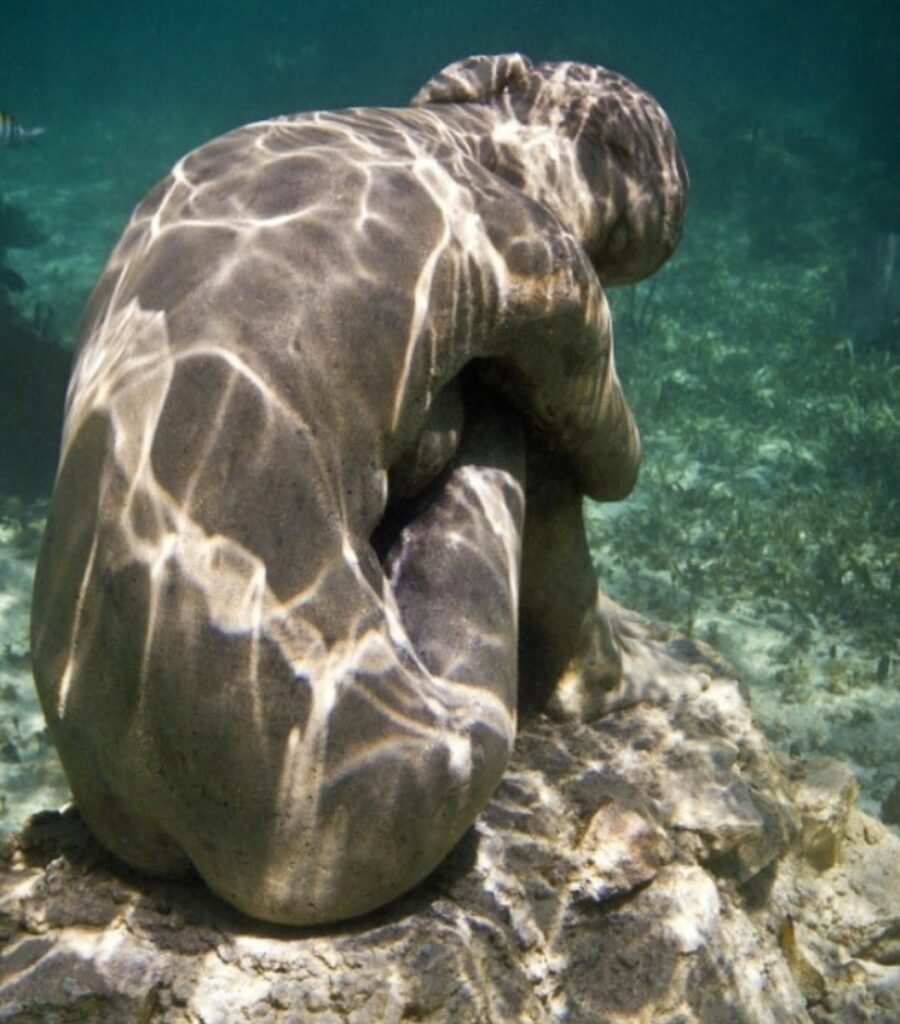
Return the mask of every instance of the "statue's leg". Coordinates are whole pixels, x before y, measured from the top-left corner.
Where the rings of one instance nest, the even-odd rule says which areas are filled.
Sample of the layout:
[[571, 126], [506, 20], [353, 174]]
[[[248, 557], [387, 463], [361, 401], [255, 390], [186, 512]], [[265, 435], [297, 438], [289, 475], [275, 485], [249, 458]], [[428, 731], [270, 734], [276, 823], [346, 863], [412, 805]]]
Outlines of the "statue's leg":
[[415, 513], [400, 530], [394, 522], [375, 544], [386, 550], [384, 568], [407, 635], [429, 673], [450, 683], [472, 687], [474, 680], [500, 700], [514, 718], [516, 703], [516, 611], [518, 603], [522, 522], [524, 517], [524, 441], [519, 417], [500, 402], [493, 401], [476, 389], [470, 389], [463, 440], [445, 474], [420, 499], [424, 507], [410, 506]]
[[602, 593], [593, 564], [582, 514], [582, 496], [559, 458], [532, 445], [528, 447], [526, 506], [523, 552], [519, 655], [520, 703], [523, 708], [544, 710], [556, 717], [586, 721], [639, 701], [659, 698], [684, 676], [697, 677], [703, 663], [716, 659], [713, 653], [657, 623], [651, 622], [615, 603]]
[[[521, 704], [525, 710], [537, 708], [580, 718], [591, 718], [592, 692], [600, 696], [615, 687], [621, 673], [621, 661], [617, 647], [596, 615], [598, 587], [582, 518], [582, 495], [561, 461], [532, 444], [528, 447], [526, 510], [523, 550], [519, 656]], [[562, 691], [571, 692], [574, 682], [580, 709], [556, 708]]]

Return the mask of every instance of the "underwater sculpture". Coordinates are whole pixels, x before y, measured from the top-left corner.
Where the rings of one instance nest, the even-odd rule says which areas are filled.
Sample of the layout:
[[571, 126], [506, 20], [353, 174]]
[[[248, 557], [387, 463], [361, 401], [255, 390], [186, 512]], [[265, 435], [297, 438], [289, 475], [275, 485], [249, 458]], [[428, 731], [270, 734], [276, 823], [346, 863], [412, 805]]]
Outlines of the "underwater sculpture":
[[462, 60], [427, 83], [408, 109], [362, 108], [281, 118], [240, 128], [186, 155], [136, 209], [88, 302], [69, 391], [60, 467], [35, 581], [31, 648], [38, 690], [77, 803], [96, 837], [128, 864], [160, 875], [199, 873], [218, 894], [254, 917], [299, 925], [340, 920], [384, 904], [423, 878], [459, 839], [496, 787], [511, 751], [519, 698], [574, 717], [591, 717], [628, 689], [616, 619], [599, 598], [580, 513], [581, 495], [618, 500], [633, 487], [639, 460], [638, 437], [613, 367], [608, 309], [601, 284], [635, 280], [655, 270], [672, 252], [681, 231], [687, 180], [671, 126], [656, 102], [626, 79], [605, 69], [570, 63], [535, 64], [518, 54]]

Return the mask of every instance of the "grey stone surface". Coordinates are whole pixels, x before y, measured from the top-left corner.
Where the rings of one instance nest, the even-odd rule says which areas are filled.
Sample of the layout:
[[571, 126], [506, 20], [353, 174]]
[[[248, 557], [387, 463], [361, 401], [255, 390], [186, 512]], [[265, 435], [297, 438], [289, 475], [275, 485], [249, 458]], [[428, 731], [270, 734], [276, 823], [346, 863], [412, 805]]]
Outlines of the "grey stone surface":
[[693, 669], [672, 680], [666, 697], [619, 710], [591, 724], [556, 723], [542, 717], [523, 722], [509, 771], [482, 815], [438, 871], [411, 894], [376, 914], [324, 930], [264, 926], [236, 913], [197, 884], [147, 880], [118, 865], [90, 838], [74, 809], [40, 816], [6, 849], [0, 872], [0, 1018], [1, 1022], [160, 1021], [169, 1024], [226, 1024], [241, 1021], [391, 1024], [412, 1021], [494, 1024], [564, 1021], [568, 1024], [779, 1024], [789, 1022], [896, 1024], [900, 1017], [900, 841], [879, 823], [854, 809], [852, 777], [835, 761], [782, 762], [758, 733], [736, 682], [710, 653], [692, 648]]

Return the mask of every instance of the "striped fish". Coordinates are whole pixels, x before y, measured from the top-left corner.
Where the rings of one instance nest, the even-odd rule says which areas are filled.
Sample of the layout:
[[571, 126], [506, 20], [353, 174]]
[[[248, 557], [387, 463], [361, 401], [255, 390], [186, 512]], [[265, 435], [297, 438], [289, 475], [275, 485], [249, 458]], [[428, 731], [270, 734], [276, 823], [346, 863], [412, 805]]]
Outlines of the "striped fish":
[[6, 111], [0, 110], [0, 148], [8, 148], [17, 146], [27, 142], [31, 142], [46, 130], [40, 127], [30, 128], [23, 127], [14, 116]]

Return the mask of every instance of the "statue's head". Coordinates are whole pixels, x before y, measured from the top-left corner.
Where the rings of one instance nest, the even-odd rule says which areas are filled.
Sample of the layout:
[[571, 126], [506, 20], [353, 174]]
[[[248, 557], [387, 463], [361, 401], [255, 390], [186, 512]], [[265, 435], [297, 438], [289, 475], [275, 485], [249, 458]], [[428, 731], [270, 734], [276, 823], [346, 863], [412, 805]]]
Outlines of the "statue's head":
[[521, 54], [472, 57], [448, 66], [422, 88], [412, 102], [416, 107], [439, 103], [484, 104], [498, 116], [489, 119], [484, 161], [491, 169], [549, 207], [583, 245], [604, 283], [627, 283], [651, 274], [670, 256], [680, 238], [689, 179], [669, 119], [656, 101], [625, 77], [601, 67], [571, 62], [534, 64]]

